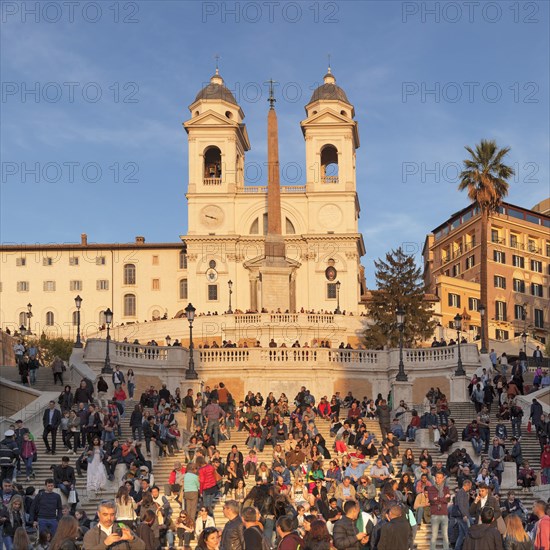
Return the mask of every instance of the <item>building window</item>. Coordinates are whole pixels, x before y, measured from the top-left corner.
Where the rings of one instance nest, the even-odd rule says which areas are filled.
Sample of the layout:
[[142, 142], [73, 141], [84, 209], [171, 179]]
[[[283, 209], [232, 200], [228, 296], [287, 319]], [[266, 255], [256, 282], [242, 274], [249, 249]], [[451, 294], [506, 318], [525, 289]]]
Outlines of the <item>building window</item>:
[[56, 289], [56, 285], [55, 281], [44, 281], [43, 284], [43, 291], [48, 292], [54, 292]]
[[136, 269], [134, 264], [125, 264], [123, 270], [123, 277], [124, 285], [135, 285], [136, 283]]
[[53, 264], [53, 259], [48, 257], [44, 257], [43, 260], [43, 266], [52, 266]]
[[460, 263], [456, 264], [452, 267], [452, 276], [454, 277], [458, 277], [460, 274]]
[[499, 243], [500, 241], [499, 235], [499, 231], [495, 229], [491, 229], [491, 241], [494, 243]]
[[159, 256], [157, 255], [153, 255], [152, 258], [152, 265], [159, 265]]
[[16, 258], [16, 266], [26, 266], [26, 258], [22, 257], [18, 258]]
[[327, 299], [336, 299], [337, 297], [337, 291], [336, 284], [334, 283], [327, 283]]
[[77, 257], [70, 257], [69, 260], [69, 265], [72, 266], [78, 266], [79, 264], [79, 258]]
[[46, 326], [53, 326], [55, 321], [54, 313], [50, 311], [49, 310], [46, 314]]
[[29, 291], [29, 288], [30, 286], [28, 281], [18, 281], [17, 284], [17, 291], [20, 292], [25, 292]]
[[210, 284], [212, 285], [208, 285], [208, 300], [211, 301], [217, 301], [218, 299], [218, 285], [214, 284]]
[[187, 269], [187, 256], [185, 252], [183, 250], [179, 252], [179, 269]]
[[466, 258], [466, 270], [471, 269], [475, 264], [475, 255], [472, 255]]
[[534, 309], [534, 324], [536, 328], [544, 328], [544, 321], [543, 310], [539, 309]]
[[542, 262], [537, 260], [530, 260], [530, 264], [531, 270], [537, 272], [542, 273]]
[[99, 326], [103, 326], [106, 325], [106, 321], [105, 310], [101, 310], [99, 314]]
[[546, 241], [546, 256], [549, 257], [550, 257], [550, 241]]
[[538, 297], [543, 297], [543, 287], [541, 284], [535, 283], [531, 283], [531, 295]]
[[179, 282], [179, 299], [186, 300], [188, 299], [188, 280], [186, 279], [181, 279]]
[[125, 294], [124, 297], [124, 317], [134, 317], [136, 314], [136, 296], [133, 294]]
[[518, 236], [514, 234], [511, 234], [510, 237], [510, 247], [513, 248], [518, 248]]
[[74, 311], [72, 314], [72, 324], [73, 326], [77, 326], [78, 324], [78, 311]]
[[106, 265], [106, 260], [105, 256], [100, 256], [96, 258], [96, 265]]
[[70, 281], [70, 291], [82, 291], [82, 281], [80, 280], [74, 280]]
[[514, 319], [517, 320], [525, 320], [524, 313], [524, 309], [523, 305], [519, 304], [515, 304], [514, 307]]
[[453, 307], [460, 308], [461, 306], [461, 302], [460, 295], [452, 293], [448, 293], [448, 305], [449, 307]]
[[19, 315], [19, 321], [18, 325], [21, 326], [27, 326], [27, 317], [26, 312], [21, 312]]
[[512, 258], [512, 263], [514, 267], [516, 267], [524, 269], [525, 264], [523, 256], [513, 255]]
[[471, 311], [478, 311], [479, 309], [479, 299], [471, 297], [469, 297], [468, 300], [468, 309]]
[[496, 340], [503, 341], [508, 340], [509, 338], [509, 331], [500, 329], [496, 329], [495, 333], [496, 339]]
[[498, 321], [506, 321], [507, 319], [506, 308], [506, 302], [500, 301], [495, 301], [495, 319]]
[[96, 289], [100, 291], [104, 291], [109, 290], [109, 281], [107, 280], [97, 280], [96, 285]]
[[160, 279], [156, 278], [157, 279], [152, 279], [152, 290], [160, 290]]
[[514, 278], [513, 281], [513, 290], [516, 292], [525, 293], [525, 281], [518, 279]]
[[494, 250], [493, 253], [493, 260], [496, 262], [504, 264], [506, 263], [505, 254], [504, 252], [496, 250]]
[[506, 281], [505, 277], [504, 277], [496, 275], [494, 277], [494, 287], [496, 288], [500, 288], [505, 289], [506, 287]]

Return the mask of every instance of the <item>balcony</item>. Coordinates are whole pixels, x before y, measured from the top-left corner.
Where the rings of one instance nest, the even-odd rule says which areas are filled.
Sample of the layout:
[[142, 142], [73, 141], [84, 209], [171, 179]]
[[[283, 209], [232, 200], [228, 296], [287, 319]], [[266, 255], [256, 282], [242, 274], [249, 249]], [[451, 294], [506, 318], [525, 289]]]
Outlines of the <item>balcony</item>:
[[[268, 186], [242, 186], [237, 189], [237, 193], [252, 194], [266, 194], [268, 190]], [[306, 186], [284, 186], [280, 187], [281, 194], [301, 193], [305, 193], [306, 189]]]
[[339, 182], [339, 177], [337, 176], [323, 176], [321, 179], [322, 183], [327, 184], [338, 184]]
[[203, 184], [205, 185], [212, 186], [221, 185], [222, 183], [222, 178], [220, 177], [210, 177], [208, 178], [203, 178]]

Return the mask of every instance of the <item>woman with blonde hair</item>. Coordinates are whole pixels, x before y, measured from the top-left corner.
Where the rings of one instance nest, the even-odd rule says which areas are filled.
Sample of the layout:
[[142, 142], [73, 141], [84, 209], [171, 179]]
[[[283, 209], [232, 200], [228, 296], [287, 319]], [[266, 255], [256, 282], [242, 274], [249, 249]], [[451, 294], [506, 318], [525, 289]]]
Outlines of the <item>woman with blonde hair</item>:
[[519, 516], [515, 514], [509, 514], [505, 519], [506, 530], [504, 536], [504, 550], [533, 550], [534, 546], [529, 536], [524, 529], [521, 520]]

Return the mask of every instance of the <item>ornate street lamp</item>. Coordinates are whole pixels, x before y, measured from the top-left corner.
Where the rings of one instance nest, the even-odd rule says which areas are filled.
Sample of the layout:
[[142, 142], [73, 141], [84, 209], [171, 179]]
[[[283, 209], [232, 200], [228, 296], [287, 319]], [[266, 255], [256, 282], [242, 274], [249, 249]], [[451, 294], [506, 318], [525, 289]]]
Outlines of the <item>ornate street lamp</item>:
[[396, 381], [408, 381], [408, 377], [404, 370], [403, 355], [403, 337], [405, 317], [405, 312], [400, 305], [395, 312], [397, 320], [397, 324], [399, 332], [399, 370], [396, 376]]
[[454, 318], [454, 327], [457, 332], [457, 345], [458, 355], [457, 368], [455, 372], [455, 376], [465, 376], [466, 372], [464, 371], [461, 356], [461, 346], [460, 335], [462, 328], [462, 316], [458, 313]]
[[185, 309], [186, 317], [189, 323], [190, 340], [189, 349], [189, 365], [185, 375], [185, 379], [198, 379], [198, 375], [194, 368], [193, 348], [192, 329], [192, 325], [194, 320], [196, 308], [195, 309], [190, 302]]
[[82, 299], [79, 295], [76, 296], [74, 300], [75, 301], [75, 305], [77, 309], [77, 336], [76, 341], [74, 347], [77, 348], [82, 348], [83, 346], [81, 341], [80, 324], [81, 323], [80, 312], [81, 305], [83, 300]]
[[112, 374], [113, 371], [111, 367], [109, 351], [110, 337], [110, 326], [112, 322], [113, 317], [113, 313], [109, 307], [104, 313], [105, 317], [105, 321], [107, 326], [106, 347], [106, 353], [104, 366], [102, 369], [102, 374]]
[[480, 312], [481, 326], [481, 346], [480, 353], [485, 354], [488, 352], [487, 348], [487, 344], [485, 340], [484, 323], [484, 319], [486, 311], [486, 308], [484, 304], [479, 304], [478, 308], [479, 314]]
[[335, 286], [336, 284], [337, 298], [337, 307], [335, 311], [335, 314], [341, 314], [340, 305], [340, 289], [341, 285], [340, 281], [336, 281]]
[[28, 310], [26, 314], [28, 321], [28, 325], [27, 332], [29, 335], [32, 334], [31, 327], [31, 318], [33, 317], [32, 310], [32, 304], [30, 303], [28, 304], [27, 305], [27, 310]]
[[229, 307], [227, 313], [231, 314], [233, 313], [232, 306], [232, 289], [233, 283], [230, 279], [228, 282], [229, 294]]
[[166, 345], [169, 347], [171, 344], [171, 340], [172, 340], [170, 336], [168, 335], [165, 337]]

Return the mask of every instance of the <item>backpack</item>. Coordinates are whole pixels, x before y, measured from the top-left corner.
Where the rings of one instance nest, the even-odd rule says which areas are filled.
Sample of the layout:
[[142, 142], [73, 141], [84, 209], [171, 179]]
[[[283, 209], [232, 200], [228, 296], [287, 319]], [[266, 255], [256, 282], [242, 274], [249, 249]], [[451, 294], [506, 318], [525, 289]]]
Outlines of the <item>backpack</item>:
[[260, 534], [261, 538], [261, 548], [257, 549], [258, 550], [271, 550], [271, 545], [270, 545], [260, 529], [256, 526], [252, 526], [251, 529], [254, 529]]

